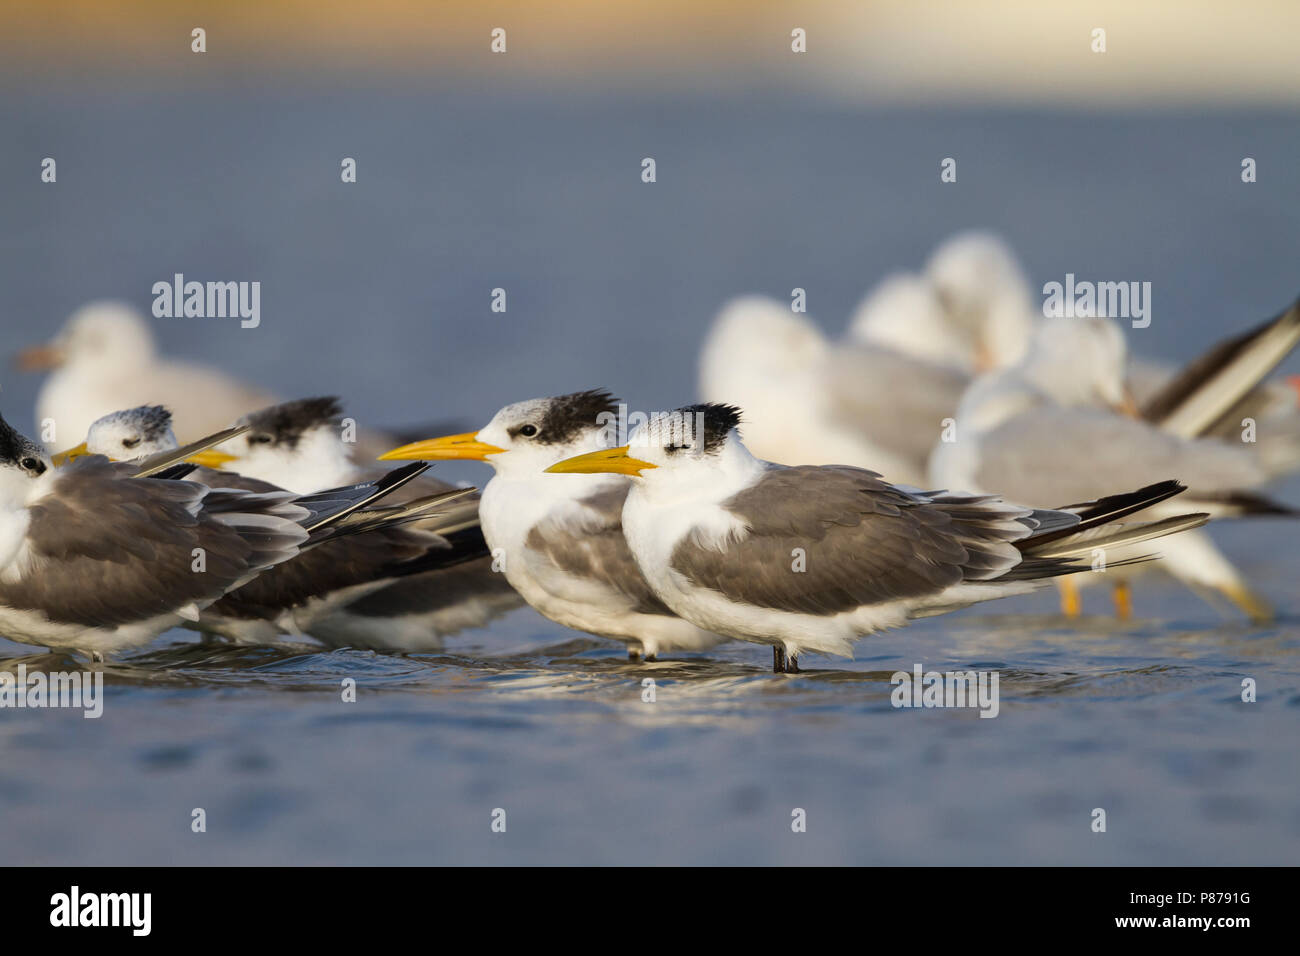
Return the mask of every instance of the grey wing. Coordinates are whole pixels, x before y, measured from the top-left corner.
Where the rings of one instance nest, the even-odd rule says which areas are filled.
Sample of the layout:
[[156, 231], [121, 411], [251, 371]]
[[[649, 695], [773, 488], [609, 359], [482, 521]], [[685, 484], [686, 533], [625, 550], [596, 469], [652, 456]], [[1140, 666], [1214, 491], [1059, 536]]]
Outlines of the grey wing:
[[209, 490], [192, 482], [129, 478], [130, 466], [110, 466], [104, 458], [93, 456], [74, 463], [61, 474], [53, 492], [30, 507], [29, 543], [35, 571], [16, 582], [0, 583], [0, 604], [44, 612], [51, 620], [87, 626], [118, 626], [147, 619], [192, 605], [205, 606], [267, 564], [292, 556], [305, 536], [295, 523], [277, 513], [283, 502], [251, 504], [241, 511], [232, 505], [219, 515], [210, 514], [204, 506]]
[[526, 547], [574, 576], [596, 580], [627, 597], [632, 607], [639, 613], [672, 615], [670, 611], [648, 586], [627, 545], [622, 531], [621, 514], [627, 488], [619, 487], [582, 499], [586, 518], [576, 534], [573, 526], [550, 521], [541, 521], [531, 529], [526, 539]]
[[191, 481], [212, 488], [230, 489], [261, 493], [284, 492], [281, 488], [270, 483], [234, 472], [212, 469], [205, 466], [200, 466], [186, 476]]
[[880, 447], [899, 453], [918, 463], [918, 471], [923, 473], [926, 460], [942, 426], [943, 419], [953, 415], [970, 380], [966, 374], [884, 349], [840, 346], [826, 365], [826, 385], [830, 398], [824, 412], [831, 421], [864, 434]]
[[1031, 532], [1030, 510], [1006, 505], [994, 497], [929, 497], [907, 492], [886, 482], [873, 472], [841, 466], [823, 467], [801, 466], [770, 471], [757, 483], [723, 504], [748, 527], [748, 534], [719, 551], [704, 547], [687, 535], [674, 550], [671, 567], [697, 586], [714, 589], [733, 599], [759, 607], [811, 614], [834, 614], [862, 607], [936, 594], [963, 581], [994, 579], [1017, 565], [1022, 558], [1013, 543]]
[[[979, 437], [979, 464], [975, 479], [979, 488], [1025, 505], [1049, 507], [1094, 499], [1175, 478], [1190, 487], [1190, 495], [1254, 487], [1264, 479], [1258, 463], [1245, 449], [1214, 440], [1190, 440], [1171, 435], [1145, 422], [1104, 412], [1053, 407], [1030, 411]], [[961, 427], [958, 423], [957, 441], [961, 441]]]
[[464, 563], [399, 579], [380, 590], [362, 597], [346, 606], [349, 612], [379, 618], [415, 614], [427, 614], [470, 602], [478, 601], [489, 608], [491, 617], [523, 605], [523, 599], [502, 574], [492, 570], [493, 558], [481, 557]]
[[273, 619], [281, 612], [341, 589], [375, 582], [397, 576], [402, 563], [420, 558], [431, 550], [451, 548], [445, 541], [399, 527], [391, 527], [334, 539], [304, 551], [291, 560], [273, 567], [228, 594], [210, 608], [213, 613], [227, 617]]

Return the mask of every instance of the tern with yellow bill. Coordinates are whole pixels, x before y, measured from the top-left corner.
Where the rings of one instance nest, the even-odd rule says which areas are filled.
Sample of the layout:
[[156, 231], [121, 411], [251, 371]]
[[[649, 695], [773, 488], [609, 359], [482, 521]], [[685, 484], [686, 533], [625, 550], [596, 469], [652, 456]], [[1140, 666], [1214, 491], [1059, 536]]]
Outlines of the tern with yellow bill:
[[478, 460], [491, 465], [496, 473], [483, 489], [479, 515], [485, 539], [505, 577], [534, 608], [556, 623], [626, 643], [631, 658], [643, 653], [648, 660], [665, 651], [705, 649], [719, 643], [721, 638], [678, 617], [655, 595], [641, 575], [624, 540], [620, 518], [629, 483], [625, 477], [601, 474], [558, 479], [545, 475], [548, 468], [563, 459], [609, 446], [610, 424], [618, 413], [618, 401], [605, 391], [594, 390], [521, 402], [503, 407], [482, 430], [408, 444], [382, 455], [383, 460]]
[[396, 469], [382, 480], [309, 497], [278, 490], [213, 487], [200, 482], [136, 477], [137, 467], [88, 454], [57, 470], [39, 447], [0, 419], [0, 631], [6, 638], [35, 645], [82, 652], [96, 658], [146, 644], [167, 629], [186, 622], [196, 626], [211, 608], [318, 545], [371, 527], [370, 523], [349, 523], [350, 519], [422, 471], [422, 467]]
[[[300, 565], [290, 594], [311, 596], [310, 603], [296, 598], [289, 611], [270, 618], [282, 629], [308, 635], [330, 646], [416, 653], [440, 650], [447, 635], [482, 625], [524, 603], [511, 586], [493, 569], [478, 521], [478, 494], [473, 488], [459, 488], [423, 475], [384, 501], [396, 520], [401, 509], [416, 511], [430, 501], [437, 505], [426, 515], [406, 513], [401, 526], [340, 541], [310, 558], [318, 565], [315, 579]], [[317, 492], [330, 485], [379, 479], [385, 472], [377, 466], [362, 467], [353, 460], [348, 427], [339, 399], [327, 396], [289, 401], [245, 416], [236, 425], [244, 430], [221, 445], [190, 456], [189, 460], [209, 468], [236, 471], [240, 480], [265, 483], [299, 492]], [[271, 597], [260, 603], [247, 600], [249, 592], [217, 607], [248, 618], [254, 641], [268, 638], [255, 630], [269, 610], [286, 604]]]
[[[442, 635], [487, 620], [482, 604], [505, 607], [517, 605], [513, 591], [482, 567], [474, 567], [486, 550], [477, 531], [472, 489], [460, 489], [425, 478], [394, 487], [381, 505], [370, 505], [345, 521], [344, 526], [366, 530], [333, 539], [299, 556], [292, 568], [275, 569], [203, 610], [196, 628], [242, 643], [274, 643], [283, 634], [308, 635], [328, 644], [388, 650], [423, 651], [439, 649]], [[281, 472], [292, 471], [293, 447], [325, 446], [325, 440], [301, 441], [306, 432], [337, 436], [338, 404], [334, 399], [313, 399], [273, 407], [203, 441], [177, 448], [167, 408], [147, 405], [108, 414], [92, 424], [85, 443], [57, 457], [74, 460], [91, 453], [130, 463], [140, 472], [150, 472], [188, 458], [189, 479], [212, 487], [233, 488], [253, 493], [308, 493], [329, 496], [385, 480], [386, 471], [323, 470], [344, 488], [309, 487], [302, 475], [290, 490], [251, 475], [212, 468], [239, 461], [238, 456], [206, 447], [237, 438], [249, 431], [272, 440], [253, 444], [279, 450], [264, 452], [282, 459]]]
[[85, 455], [102, 455], [113, 461], [130, 461], [136, 464], [136, 477], [151, 476], [186, 461], [192, 461], [246, 431], [249, 426], [239, 425], [230, 427], [183, 446], [178, 445], [171, 426], [172, 418], [169, 410], [159, 404], [116, 411], [104, 416], [92, 423], [85, 440], [77, 446], [51, 456], [52, 463], [59, 468]]
[[1203, 524], [1205, 514], [1185, 514], [1154, 522], [1118, 523], [1124, 517], [1184, 490], [1172, 479], [1129, 493], [1054, 511], [1006, 503], [999, 497], [924, 493], [892, 485], [873, 472], [848, 466], [784, 466], [754, 458], [739, 439], [740, 410], [725, 404], [688, 405], [633, 430], [628, 447], [595, 450], [548, 467], [556, 475], [609, 473], [632, 478], [622, 513], [623, 532], [635, 561], [658, 600], [703, 630], [773, 647], [775, 672], [797, 671], [799, 654], [809, 651], [850, 656], [855, 639], [917, 618], [1035, 589], [1042, 580], [1086, 568], [1094, 549], [1149, 540]]

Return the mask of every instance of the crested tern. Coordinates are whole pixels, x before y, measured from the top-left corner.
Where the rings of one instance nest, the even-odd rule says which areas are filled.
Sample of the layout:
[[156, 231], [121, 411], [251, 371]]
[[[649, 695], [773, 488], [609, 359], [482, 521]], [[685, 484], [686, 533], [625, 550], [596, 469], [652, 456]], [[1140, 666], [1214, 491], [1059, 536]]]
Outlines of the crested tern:
[[[478, 627], [524, 603], [512, 586], [493, 567], [478, 519], [478, 493], [442, 482], [425, 475], [385, 501], [397, 506], [459, 493], [459, 499], [429, 516], [383, 532], [388, 541], [367, 534], [338, 542], [335, 554], [320, 555], [321, 563], [334, 562], [316, 583], [315, 600], [279, 620], [292, 633], [306, 633], [329, 646], [400, 652], [425, 652], [441, 649], [444, 638], [462, 630]], [[326, 486], [373, 479], [385, 472], [378, 466], [362, 467], [353, 460], [354, 446], [343, 440], [343, 409], [335, 397], [318, 397], [287, 402], [243, 416], [236, 424], [246, 430], [224, 443], [190, 457], [206, 467], [233, 469], [244, 479], [260, 481], [302, 492], [315, 492]], [[232, 610], [240, 605], [237, 596], [221, 606]], [[348, 587], [319, 588], [328, 580]]]
[[554, 397], [533, 399], [504, 406], [481, 430], [408, 444], [382, 455], [381, 460], [478, 460], [489, 464], [496, 472], [481, 492], [480, 515], [484, 537], [508, 580], [531, 606], [556, 623], [626, 643], [632, 658], [642, 653], [649, 661], [662, 651], [707, 649], [722, 639], [674, 614], [648, 587], [624, 541], [620, 518], [629, 483], [626, 478], [608, 474], [559, 479], [544, 474], [548, 467], [571, 456], [606, 447], [620, 403], [605, 390], [591, 390]]
[[323, 496], [299, 496], [281, 491], [259, 492], [208, 486], [196, 482], [135, 477], [136, 468], [97, 456], [85, 456], [56, 471], [43, 449], [0, 418], [0, 633], [19, 642], [81, 652], [96, 658], [143, 645], [174, 625], [197, 622], [204, 610], [315, 545], [343, 533], [344, 520], [425, 469], [400, 470], [380, 485], [335, 490]]
[[1203, 524], [1206, 514], [1176, 515], [1161, 521], [1118, 524], [1119, 519], [1184, 490], [1172, 479], [1122, 495], [1056, 510], [1034, 509], [1008, 503], [999, 497], [917, 492], [890, 484], [874, 472], [847, 466], [782, 466], [753, 457], [738, 436], [739, 410], [732, 406], [707, 404], [684, 407], [634, 429], [629, 445], [589, 452], [549, 467], [548, 472], [632, 476], [621, 519], [627, 543], [654, 594], [677, 613], [705, 630], [773, 647], [774, 671], [798, 671], [798, 656], [807, 651], [850, 656], [855, 639], [924, 616], [1033, 589], [1043, 579], [1081, 569], [1095, 548], [1142, 542]]
[[[436, 481], [414, 480], [386, 495], [382, 506], [372, 505], [348, 519], [343, 526], [372, 525], [365, 533], [340, 536], [302, 554], [293, 566], [274, 569], [203, 611], [197, 628], [242, 643], [274, 643], [282, 633], [310, 636], [336, 647], [342, 644], [380, 650], [431, 650], [445, 633], [473, 623], [474, 576], [469, 568], [459, 567], [482, 551], [473, 548], [473, 534], [463, 531], [466, 504], [458, 501], [472, 494]], [[275, 439], [284, 443], [291, 428], [300, 438], [308, 419], [321, 426], [337, 424], [337, 406], [330, 399], [280, 405], [217, 435], [177, 451], [168, 411], [159, 405], [117, 411], [94, 422], [83, 444], [65, 454], [74, 459], [83, 454], [101, 454], [114, 460], [168, 462], [188, 453], [188, 458], [232, 460], [229, 455], [202, 448], [273, 421], [280, 426]], [[283, 487], [246, 474], [204, 468], [188, 477], [212, 486], [234, 487], [253, 492], [276, 492]], [[369, 475], [328, 468], [328, 484], [353, 486], [361, 479], [379, 480], [387, 473], [377, 469]], [[425, 602], [431, 607], [419, 630], [410, 615], [417, 605], [421, 582], [433, 592]], [[403, 584], [390, 602], [376, 600], [374, 594]], [[328, 494], [324, 488], [305, 488], [301, 479], [289, 491]], [[350, 624], [347, 641], [338, 639], [343, 620]], [[362, 611], [350, 611], [351, 604], [361, 599], [369, 599]]]

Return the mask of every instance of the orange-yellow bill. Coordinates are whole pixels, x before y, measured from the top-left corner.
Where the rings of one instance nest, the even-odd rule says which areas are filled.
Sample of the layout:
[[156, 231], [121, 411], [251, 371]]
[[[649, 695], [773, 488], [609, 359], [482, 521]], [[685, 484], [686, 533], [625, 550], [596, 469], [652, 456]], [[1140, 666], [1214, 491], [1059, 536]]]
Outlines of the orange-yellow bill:
[[78, 458], [89, 454], [87, 444], [84, 442], [74, 447], [55, 454], [51, 456], [51, 461], [56, 467], [60, 467]]
[[217, 470], [223, 469], [230, 463], [237, 460], [237, 456], [209, 448], [195, 453], [189, 456], [184, 460], [198, 465]]
[[380, 456], [378, 460], [485, 460], [487, 456], [500, 453], [506, 449], [476, 440], [477, 432], [470, 432], [410, 443], [391, 450]]
[[553, 465], [545, 470], [550, 473], [609, 473], [637, 475], [643, 470], [658, 467], [653, 464], [630, 456], [628, 452], [630, 445], [617, 447], [589, 453], [564, 460]]

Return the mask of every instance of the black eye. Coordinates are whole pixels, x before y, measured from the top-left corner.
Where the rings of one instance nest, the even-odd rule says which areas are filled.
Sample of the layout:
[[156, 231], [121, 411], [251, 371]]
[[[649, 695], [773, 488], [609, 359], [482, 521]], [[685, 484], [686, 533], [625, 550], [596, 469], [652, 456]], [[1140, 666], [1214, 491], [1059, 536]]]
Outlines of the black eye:
[[272, 441], [270, 435], [260, 434], [251, 434], [248, 438], [249, 444], [268, 444]]
[[665, 446], [664, 450], [669, 453], [673, 453], [684, 450], [688, 450], [691, 446], [684, 444], [673, 444]]
[[519, 434], [525, 437], [532, 437], [538, 434], [538, 429], [534, 424], [525, 424], [519, 428]]
[[32, 457], [25, 457], [20, 462], [21, 467], [38, 475], [43, 473], [45, 469], [44, 464], [39, 459]]
[[141, 438], [135, 437], [137, 438], [129, 438], [123, 440], [123, 446], [127, 448], [132, 448], [139, 444]]

